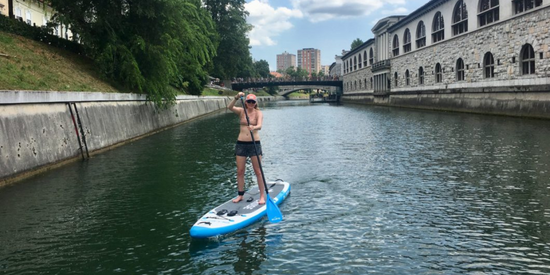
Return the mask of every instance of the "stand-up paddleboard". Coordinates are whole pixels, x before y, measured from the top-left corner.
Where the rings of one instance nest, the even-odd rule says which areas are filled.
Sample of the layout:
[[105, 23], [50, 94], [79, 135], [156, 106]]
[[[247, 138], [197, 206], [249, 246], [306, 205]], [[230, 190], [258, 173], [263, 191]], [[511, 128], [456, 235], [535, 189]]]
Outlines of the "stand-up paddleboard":
[[[240, 202], [234, 203], [230, 200], [213, 209], [204, 215], [194, 224], [190, 230], [191, 237], [196, 238], [207, 238], [230, 233], [247, 226], [259, 220], [266, 215], [266, 204], [259, 205], [258, 201], [260, 197], [259, 188], [256, 186], [245, 192], [243, 198]], [[274, 182], [267, 182], [268, 192], [273, 201], [278, 206], [290, 193], [290, 183], [279, 180]]]

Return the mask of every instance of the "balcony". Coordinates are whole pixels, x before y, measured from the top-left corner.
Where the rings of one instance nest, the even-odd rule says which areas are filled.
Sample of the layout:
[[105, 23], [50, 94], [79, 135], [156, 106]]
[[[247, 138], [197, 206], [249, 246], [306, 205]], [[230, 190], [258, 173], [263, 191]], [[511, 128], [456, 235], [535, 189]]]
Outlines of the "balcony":
[[377, 62], [372, 65], [372, 69], [370, 69], [374, 72], [387, 69], [388, 71], [391, 67], [391, 60], [387, 59], [389, 60], [385, 60]]

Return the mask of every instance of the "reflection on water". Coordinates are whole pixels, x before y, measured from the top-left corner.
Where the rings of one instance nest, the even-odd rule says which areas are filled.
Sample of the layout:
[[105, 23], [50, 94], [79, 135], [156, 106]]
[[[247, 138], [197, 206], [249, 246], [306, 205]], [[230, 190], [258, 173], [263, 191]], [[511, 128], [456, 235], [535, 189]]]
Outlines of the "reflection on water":
[[[0, 272], [8, 274], [32, 273], [87, 274], [93, 273], [254, 274], [460, 274], [546, 274], [550, 273], [550, 142], [550, 121], [351, 105], [339, 106], [288, 101], [264, 105], [264, 126], [261, 132], [264, 172], [269, 180], [280, 178], [292, 183], [292, 194], [281, 206], [285, 221], [275, 224], [263, 221], [233, 234], [210, 240], [191, 240], [187, 232], [198, 217], [236, 194], [235, 168], [233, 151], [239, 120], [231, 113], [223, 111], [96, 156], [84, 163], [75, 163], [0, 190]], [[251, 168], [245, 177], [249, 186], [255, 186]]]

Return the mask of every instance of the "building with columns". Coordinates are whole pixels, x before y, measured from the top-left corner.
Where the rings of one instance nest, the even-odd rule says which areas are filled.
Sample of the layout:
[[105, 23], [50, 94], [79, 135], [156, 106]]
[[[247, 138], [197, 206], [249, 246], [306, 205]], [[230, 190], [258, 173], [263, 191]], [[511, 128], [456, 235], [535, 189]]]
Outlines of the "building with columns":
[[[374, 38], [368, 40], [342, 57], [344, 74], [343, 87], [343, 100], [437, 109], [469, 110], [482, 99], [486, 101], [488, 112], [510, 112], [497, 105], [503, 102], [515, 108], [521, 103], [525, 106], [543, 105], [550, 107], [550, 34], [550, 2], [539, 0], [433, 0], [406, 16], [390, 16], [379, 21], [372, 29]], [[538, 110], [533, 116], [545, 116]], [[518, 95], [518, 90], [524, 94]]]

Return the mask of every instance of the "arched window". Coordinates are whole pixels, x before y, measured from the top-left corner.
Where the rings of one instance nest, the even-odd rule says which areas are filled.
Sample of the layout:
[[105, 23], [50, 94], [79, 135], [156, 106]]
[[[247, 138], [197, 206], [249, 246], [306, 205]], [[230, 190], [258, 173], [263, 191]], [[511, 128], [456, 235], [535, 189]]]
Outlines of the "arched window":
[[399, 54], [399, 39], [397, 33], [395, 36], [394, 34], [393, 42], [392, 47], [393, 45], [393, 52], [392, 50], [393, 56], [398, 56]]
[[363, 57], [364, 67], [367, 67], [368, 63], [367, 62], [367, 54], [366, 49], [363, 54]]
[[371, 76], [370, 81], [370, 88], [372, 91], [373, 87], [373, 79]]
[[354, 90], [357, 90], [357, 82], [355, 79], [354, 84]]
[[444, 39], [444, 20], [442, 14], [441, 16], [441, 12], [437, 12], [434, 17], [432, 28], [433, 32], [432, 33], [432, 39], [433, 43], [435, 43]]
[[459, 0], [456, 4], [454, 8], [453, 15], [453, 23], [452, 27], [453, 31], [453, 35], [457, 35], [468, 31], [468, 15], [466, 5], [463, 0]]
[[353, 71], [357, 70], [357, 56], [354, 56], [353, 61]]
[[411, 35], [409, 29], [407, 28], [404, 33], [403, 42], [403, 47], [404, 53], [410, 52], [411, 50]]
[[362, 56], [359, 52], [358, 59], [358, 68], [361, 69], [362, 67]]
[[514, 6], [514, 10], [515, 14], [521, 13], [542, 5], [542, 0], [516, 0], [512, 1]]
[[347, 60], [343, 62], [345, 63], [343, 64], [344, 66], [343, 65], [344, 74], [348, 73], [347, 72], [347, 67], [348, 61]]
[[374, 49], [370, 48], [369, 55], [369, 65], [372, 65], [373, 63], [374, 57], [373, 50]]
[[423, 67], [420, 67], [418, 71], [418, 75], [419, 85], [423, 85], [424, 83], [424, 72]]
[[484, 57], [484, 61], [483, 65], [484, 71], [484, 77], [487, 78], [493, 78], [494, 76], [494, 59], [492, 53], [488, 52], [487, 52]]
[[398, 87], [398, 75], [396, 71], [394, 74], [394, 87]]
[[405, 73], [406, 85], [409, 86], [410, 84], [410, 74], [408, 68]]
[[529, 44], [525, 44], [522, 48], [520, 55], [521, 57], [521, 61], [522, 73], [523, 75], [530, 74], [535, 74], [535, 53], [532, 46]]
[[497, 0], [481, 0], [480, 3], [478, 16], [479, 26], [482, 26], [495, 22], [499, 20], [499, 1]]
[[437, 83], [441, 83], [442, 81], [442, 69], [440, 63], [437, 63], [435, 67], [435, 82]]
[[416, 35], [416, 47], [419, 48], [423, 47], [426, 45], [426, 41], [425, 34], [426, 36], [425, 27], [423, 21], [420, 21], [417, 26]]
[[456, 63], [456, 77], [457, 81], [461, 81], [465, 80], [465, 76], [464, 63], [462, 59], [460, 58], [459, 58]]

